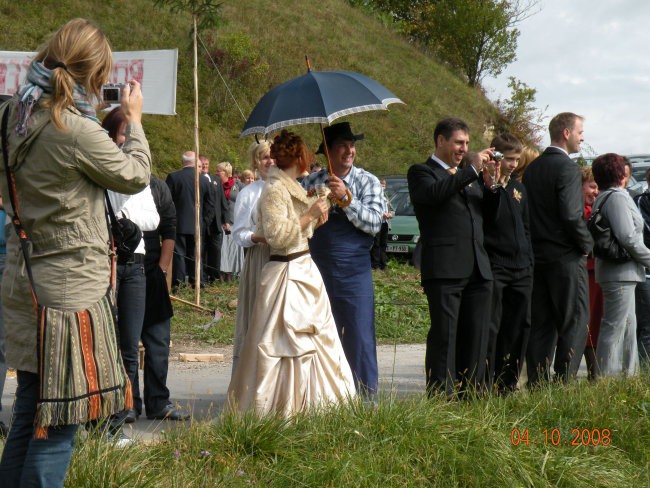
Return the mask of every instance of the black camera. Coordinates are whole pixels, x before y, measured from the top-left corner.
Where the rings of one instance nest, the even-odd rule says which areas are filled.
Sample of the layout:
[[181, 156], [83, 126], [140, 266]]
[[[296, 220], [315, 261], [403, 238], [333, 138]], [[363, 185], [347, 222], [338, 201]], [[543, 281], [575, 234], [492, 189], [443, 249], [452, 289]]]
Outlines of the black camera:
[[102, 97], [103, 101], [109, 104], [117, 104], [121, 103], [122, 93], [125, 84], [107, 84], [102, 87]]

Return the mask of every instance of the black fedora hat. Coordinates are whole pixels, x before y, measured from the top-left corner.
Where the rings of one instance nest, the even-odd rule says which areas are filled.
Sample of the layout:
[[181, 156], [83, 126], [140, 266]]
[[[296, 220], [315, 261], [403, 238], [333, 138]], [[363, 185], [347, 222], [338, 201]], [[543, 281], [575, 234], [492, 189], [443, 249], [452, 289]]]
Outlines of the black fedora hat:
[[[349, 122], [341, 122], [324, 128], [325, 139], [329, 147], [338, 139], [352, 141], [363, 140], [365, 136], [363, 133], [357, 134], [353, 134]], [[316, 153], [317, 154], [324, 154], [324, 146], [322, 141]]]

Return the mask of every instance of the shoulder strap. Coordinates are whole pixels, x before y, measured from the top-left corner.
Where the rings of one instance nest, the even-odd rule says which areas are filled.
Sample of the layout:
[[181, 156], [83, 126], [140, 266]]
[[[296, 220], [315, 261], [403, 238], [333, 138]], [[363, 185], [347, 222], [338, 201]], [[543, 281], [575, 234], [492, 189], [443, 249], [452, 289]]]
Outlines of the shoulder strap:
[[[31, 266], [29, 246], [29, 240], [20, 220], [18, 213], [18, 206], [14, 176], [9, 166], [8, 159], [8, 145], [7, 130], [9, 110], [10, 109], [6, 108], [2, 118], [2, 125], [1, 129], [2, 135], [2, 145], [3, 159], [9, 195], [13, 214], [11, 218], [13, 225], [19, 239], [29, 280], [30, 284], [30, 289], [35, 308], [38, 309], [38, 301], [34, 285], [34, 281]], [[5, 223], [0, 223], [1, 226]]]
[[116, 216], [112, 207], [109, 197], [107, 188], [104, 192], [105, 211], [110, 247], [110, 262], [111, 266], [110, 287], [114, 290], [116, 290], [116, 279], [117, 271], [116, 266], [117, 264], [115, 240], [113, 234], [113, 229], [119, 229]]
[[[110, 226], [111, 226], [116, 229], [118, 228], [118, 224], [116, 216], [112, 207], [108, 193], [108, 190], [105, 190], [104, 193], [105, 200], [105, 204], [110, 223]], [[109, 232], [111, 229], [109, 226]]]
[[611, 190], [607, 193], [598, 207], [594, 209], [592, 209], [592, 216], [596, 213], [600, 213], [605, 204], [609, 198], [614, 192], [615, 191]]

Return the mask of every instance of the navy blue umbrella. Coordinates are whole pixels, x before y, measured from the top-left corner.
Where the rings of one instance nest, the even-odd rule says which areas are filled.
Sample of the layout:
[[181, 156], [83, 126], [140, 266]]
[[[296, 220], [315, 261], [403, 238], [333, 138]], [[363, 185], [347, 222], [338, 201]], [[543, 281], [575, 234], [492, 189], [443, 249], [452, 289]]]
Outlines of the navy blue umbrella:
[[254, 108], [245, 124], [240, 137], [253, 134], [267, 134], [285, 127], [309, 123], [329, 124], [337, 118], [354, 113], [376, 110], [386, 110], [390, 103], [404, 103], [387, 89], [367, 76], [358, 73], [338, 71], [313, 71], [309, 70], [306, 74], [288, 81], [273, 88], [263, 96]]

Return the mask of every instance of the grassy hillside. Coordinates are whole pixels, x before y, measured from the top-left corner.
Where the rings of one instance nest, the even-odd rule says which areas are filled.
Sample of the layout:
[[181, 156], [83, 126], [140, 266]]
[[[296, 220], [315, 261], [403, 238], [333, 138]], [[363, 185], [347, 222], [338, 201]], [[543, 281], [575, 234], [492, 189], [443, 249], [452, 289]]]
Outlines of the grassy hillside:
[[[453, 114], [465, 119], [471, 127], [474, 149], [483, 145], [482, 134], [494, 109], [478, 91], [470, 88], [440, 65], [427, 57], [390, 30], [343, 0], [277, 0], [271, 4], [261, 0], [223, 0], [224, 25], [203, 34], [204, 41], [246, 116], [261, 96], [271, 87], [305, 72], [304, 55], [308, 53], [316, 70], [347, 70], [361, 72], [379, 81], [404, 101], [406, 105], [392, 105], [390, 112], [373, 112], [349, 117], [356, 131], [365, 131], [366, 140], [359, 144], [358, 163], [376, 173], [404, 173], [411, 163], [422, 161], [431, 152], [433, 126], [440, 117]], [[179, 49], [177, 116], [146, 116], [144, 123], [151, 144], [158, 176], [179, 167], [180, 153], [192, 147], [193, 105], [190, 17], [156, 9], [150, 0], [54, 0], [24, 1], [0, 0], [0, 50], [37, 50], [50, 33], [71, 18], [80, 16], [92, 19], [105, 30], [115, 50]], [[238, 135], [243, 125], [242, 117], [205, 53], [201, 48], [200, 86], [201, 106], [201, 152], [209, 155], [213, 161], [228, 159], [241, 169], [246, 147], [252, 139], [239, 140]], [[297, 127], [314, 149], [320, 141], [317, 126]]]

